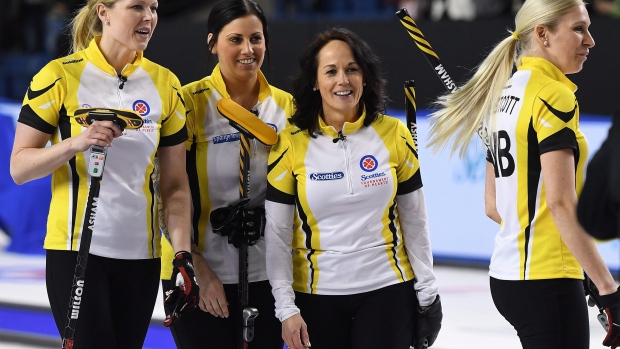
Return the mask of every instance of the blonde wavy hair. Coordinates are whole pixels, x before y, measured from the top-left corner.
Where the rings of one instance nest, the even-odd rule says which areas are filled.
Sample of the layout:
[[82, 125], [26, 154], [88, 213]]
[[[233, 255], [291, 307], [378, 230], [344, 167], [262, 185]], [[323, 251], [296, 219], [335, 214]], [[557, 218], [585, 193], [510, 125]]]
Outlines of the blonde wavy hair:
[[103, 25], [97, 14], [97, 5], [101, 3], [108, 8], [112, 8], [119, 0], [110, 0], [106, 1], [96, 0], [88, 0], [86, 4], [80, 9], [70, 23], [72, 36], [73, 40], [71, 49], [71, 53], [85, 49], [93, 38], [102, 34]]
[[577, 6], [585, 6], [585, 0], [526, 0], [516, 16], [514, 33], [509, 30], [509, 35], [497, 44], [479, 66], [475, 68], [475, 73], [466, 83], [455, 92], [440, 96], [434, 104], [440, 108], [430, 115], [431, 126], [428, 147], [435, 152], [447, 147], [451, 143], [450, 154], [459, 153], [459, 157], [464, 158], [467, 148], [474, 134], [478, 133], [487, 146], [494, 147], [492, 135], [495, 128], [495, 110], [497, 110], [503, 87], [510, 78], [514, 67], [520, 65], [521, 56], [527, 56], [532, 46], [532, 34], [536, 25], [541, 24], [545, 25], [549, 30], [554, 31], [561, 18]]

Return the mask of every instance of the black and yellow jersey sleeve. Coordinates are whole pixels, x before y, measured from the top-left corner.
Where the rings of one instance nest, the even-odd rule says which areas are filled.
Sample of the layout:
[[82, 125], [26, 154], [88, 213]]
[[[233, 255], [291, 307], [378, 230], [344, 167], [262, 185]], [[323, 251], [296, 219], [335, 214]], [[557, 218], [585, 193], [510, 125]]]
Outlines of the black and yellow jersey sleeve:
[[267, 200], [285, 204], [293, 205], [295, 203], [296, 187], [295, 178], [291, 166], [295, 160], [294, 150], [291, 144], [290, 134], [303, 132], [296, 127], [288, 127], [279, 136], [278, 142], [273, 146], [269, 156], [268, 169], [268, 175]]
[[561, 83], [556, 81], [549, 84], [540, 90], [538, 96], [534, 99], [534, 103], [532, 113], [533, 116], [532, 125], [538, 136], [539, 148], [541, 154], [547, 152], [560, 149], [570, 149], [577, 150], [578, 148], [575, 132], [578, 128], [578, 106], [574, 93]]
[[61, 111], [64, 109], [63, 104], [67, 94], [67, 90], [66, 86], [67, 82], [64, 71], [58, 62], [52, 61], [45, 66], [39, 73], [34, 76], [24, 98], [22, 107], [18, 121], [45, 133], [51, 134], [54, 133], [59, 124], [60, 116]]
[[169, 82], [171, 85], [168, 96], [162, 96], [162, 101], [164, 101], [164, 110], [169, 110], [169, 114], [162, 121], [160, 140], [160, 146], [173, 146], [185, 142], [188, 136], [186, 126], [185, 103], [182, 94], [180, 83], [177, 77], [170, 73]]

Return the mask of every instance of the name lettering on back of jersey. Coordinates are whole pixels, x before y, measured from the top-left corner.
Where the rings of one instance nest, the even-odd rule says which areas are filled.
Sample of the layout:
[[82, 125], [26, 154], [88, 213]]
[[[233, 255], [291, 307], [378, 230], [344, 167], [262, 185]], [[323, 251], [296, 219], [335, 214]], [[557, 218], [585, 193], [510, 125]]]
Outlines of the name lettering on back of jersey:
[[504, 113], [511, 114], [514, 110], [515, 105], [521, 100], [520, 97], [518, 97], [509, 95], [507, 96], [502, 96], [500, 99], [498, 107], [498, 112], [502, 112]]
[[511, 153], [512, 142], [507, 131], [499, 130], [494, 133], [495, 145], [493, 163], [496, 178], [503, 177], [508, 177], [515, 173], [516, 163], [514, 158]]
[[339, 180], [344, 178], [344, 176], [345, 176], [343, 172], [333, 172], [329, 173], [313, 173], [309, 175], [309, 180], [320, 181]]

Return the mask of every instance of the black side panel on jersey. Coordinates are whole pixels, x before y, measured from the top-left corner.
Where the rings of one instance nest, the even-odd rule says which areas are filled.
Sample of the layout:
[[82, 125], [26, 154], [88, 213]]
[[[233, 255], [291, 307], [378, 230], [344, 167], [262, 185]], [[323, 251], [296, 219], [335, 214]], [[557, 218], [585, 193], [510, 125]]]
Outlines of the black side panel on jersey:
[[527, 144], [529, 145], [528, 152], [528, 157], [527, 172], [528, 176], [527, 181], [527, 187], [528, 225], [525, 227], [524, 232], [525, 237], [523, 250], [525, 254], [523, 268], [524, 272], [523, 279], [525, 279], [528, 271], [527, 268], [530, 256], [528, 254], [529, 250], [528, 248], [531, 237], [531, 229], [536, 210], [536, 201], [539, 182], [541, 174], [540, 153], [538, 143], [537, 132], [533, 129], [532, 119], [530, 119], [528, 130], [528, 139]]
[[[79, 187], [80, 178], [77, 171], [76, 158], [74, 155], [68, 162], [71, 175], [71, 194], [72, 198], [71, 213], [71, 230], [69, 233], [71, 240], [71, 249], [73, 249], [73, 243], [76, 225], [77, 205], [78, 205]], [[64, 105], [62, 105], [60, 112], [59, 110], [60, 115], [58, 127], [61, 139], [62, 140], [68, 139], [72, 136], [71, 131], [71, 125]], [[39, 120], [43, 120], [39, 118]]]
[[302, 229], [306, 236], [305, 243], [305, 247], [310, 250], [306, 257], [309, 263], [310, 272], [309, 275], [309, 293], [313, 293], [313, 288], [315, 275], [315, 268], [312, 261], [311, 257], [314, 255], [315, 251], [312, 247], [312, 231], [307, 221], [307, 216], [305, 213], [301, 204], [298, 200], [298, 198], [295, 199], [298, 214], [302, 223]]
[[389, 209], [389, 214], [388, 214], [390, 222], [389, 225], [389, 229], [392, 235], [393, 241], [392, 246], [390, 250], [392, 255], [389, 257], [395, 261], [395, 266], [398, 270], [402, 279], [406, 280], [405, 276], [401, 267], [398, 263], [397, 253], [396, 248], [399, 244], [398, 231], [396, 227], [395, 221], [396, 217], [395, 213], [396, 205], [396, 201], [395, 199]]
[[[160, 237], [160, 233], [159, 228], [156, 232], [156, 226], [158, 226], [158, 221], [154, 219], [154, 215], [151, 220], [151, 233], [150, 231], [151, 239], [149, 245], [151, 249], [150, 249], [149, 253], [152, 258], [156, 258], [156, 251], [157, 241], [154, 240]], [[154, 207], [158, 204], [155, 192], [155, 188], [153, 179], [154, 177], [154, 172], [157, 170], [153, 166], [153, 171], [148, 175], [149, 181], [149, 193], [151, 198], [152, 198], [151, 202], [151, 206], [149, 208], [150, 212], [155, 212], [156, 208]]]
[[[200, 183], [197, 171], [196, 158], [197, 148], [196, 137], [194, 137], [190, 150], [186, 152], [186, 171], [188, 175], [189, 184], [191, 193], [200, 193]], [[193, 234], [192, 240], [197, 246], [199, 243], [199, 228], [198, 226], [202, 210], [200, 198], [200, 195], [191, 195], [193, 210], [192, 220]]]

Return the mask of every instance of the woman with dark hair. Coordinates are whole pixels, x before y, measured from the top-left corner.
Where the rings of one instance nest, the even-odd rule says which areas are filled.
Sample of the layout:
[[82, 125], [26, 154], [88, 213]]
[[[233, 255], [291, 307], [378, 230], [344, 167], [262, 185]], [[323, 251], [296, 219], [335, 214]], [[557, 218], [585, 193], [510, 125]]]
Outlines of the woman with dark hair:
[[[412, 137], [404, 124], [397, 119], [382, 114], [386, 104], [385, 81], [382, 77], [379, 60], [366, 43], [349, 30], [337, 28], [321, 33], [300, 58], [300, 71], [293, 81], [293, 94], [297, 110], [291, 121], [294, 125], [282, 131], [270, 154], [266, 208], [267, 271], [276, 303], [276, 314], [282, 323], [282, 335], [289, 348], [310, 348], [310, 333], [313, 346], [320, 348], [377, 348], [408, 349], [411, 343], [416, 304], [421, 305], [422, 316], [432, 323], [432, 330], [422, 335], [431, 345], [439, 329], [441, 308], [433, 270], [425, 204], [417, 154]], [[399, 304], [395, 308], [384, 304]]]
[[[200, 309], [183, 316], [170, 327], [178, 348], [234, 348], [237, 342], [241, 310], [238, 305], [238, 250], [227, 237], [215, 234], [210, 216], [213, 210], [234, 205], [239, 201], [239, 134], [218, 111], [217, 102], [224, 98], [230, 98], [279, 132], [287, 125], [287, 119], [294, 113], [291, 95], [268, 84], [260, 69], [268, 50], [269, 38], [266, 18], [259, 5], [250, 0], [224, 0], [214, 5], [207, 20], [209, 53], [217, 55], [218, 62], [211, 75], [182, 87], [186, 104], [189, 139], [187, 143], [187, 166], [192, 196], [193, 259], [200, 291]], [[250, 346], [257, 348], [281, 349], [280, 327], [274, 312], [274, 299], [271, 294], [265, 267], [265, 242], [261, 237], [254, 246], [249, 246], [248, 270], [249, 290], [249, 305], [258, 309], [259, 315], [255, 323], [255, 336]], [[257, 209], [265, 204], [267, 162], [270, 148], [252, 139], [250, 168], [251, 178], [250, 202], [245, 206], [254, 212], [265, 212]], [[162, 269], [163, 290], [170, 290], [174, 285], [170, 280], [171, 270], [170, 266]], [[164, 256], [172, 253], [170, 246], [164, 241]]]

